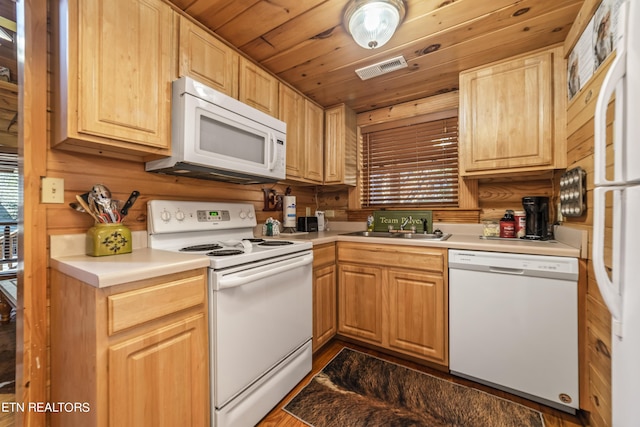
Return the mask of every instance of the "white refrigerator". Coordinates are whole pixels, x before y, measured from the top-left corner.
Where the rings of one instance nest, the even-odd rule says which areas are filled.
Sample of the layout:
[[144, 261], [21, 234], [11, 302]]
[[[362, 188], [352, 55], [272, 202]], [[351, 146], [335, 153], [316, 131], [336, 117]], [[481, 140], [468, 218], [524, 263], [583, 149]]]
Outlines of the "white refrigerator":
[[[626, 0], [620, 8], [617, 34], [616, 57], [603, 83], [596, 107], [594, 122], [594, 206], [593, 263], [598, 286], [612, 316], [612, 413], [613, 427], [639, 426], [638, 413], [640, 402], [640, 24], [640, 0]], [[615, 112], [613, 128], [613, 154], [607, 160], [606, 149], [606, 108], [615, 93]], [[610, 217], [612, 226], [611, 239], [611, 277], [605, 269], [605, 217]], [[607, 193], [611, 193], [609, 199], [613, 198], [613, 210], [604, 209]], [[613, 163], [613, 173], [606, 174], [606, 163]]]

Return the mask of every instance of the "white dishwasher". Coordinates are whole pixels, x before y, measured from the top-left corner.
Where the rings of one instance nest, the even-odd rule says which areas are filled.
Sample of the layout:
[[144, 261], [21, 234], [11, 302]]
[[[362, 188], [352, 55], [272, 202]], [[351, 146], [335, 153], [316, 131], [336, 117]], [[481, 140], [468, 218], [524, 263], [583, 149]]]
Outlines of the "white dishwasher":
[[458, 250], [449, 250], [449, 291], [450, 367], [451, 373], [507, 391], [571, 413], [579, 406], [577, 282], [578, 278], [578, 263], [576, 258]]

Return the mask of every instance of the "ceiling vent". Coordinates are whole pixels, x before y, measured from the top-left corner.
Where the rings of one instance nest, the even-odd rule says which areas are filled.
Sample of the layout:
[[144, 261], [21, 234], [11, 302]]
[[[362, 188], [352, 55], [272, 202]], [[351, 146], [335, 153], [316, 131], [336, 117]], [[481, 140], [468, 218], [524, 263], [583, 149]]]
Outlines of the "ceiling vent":
[[363, 80], [366, 80], [378, 76], [400, 69], [409, 67], [408, 66], [405, 59], [403, 56], [399, 56], [372, 65], [355, 70], [356, 74]]

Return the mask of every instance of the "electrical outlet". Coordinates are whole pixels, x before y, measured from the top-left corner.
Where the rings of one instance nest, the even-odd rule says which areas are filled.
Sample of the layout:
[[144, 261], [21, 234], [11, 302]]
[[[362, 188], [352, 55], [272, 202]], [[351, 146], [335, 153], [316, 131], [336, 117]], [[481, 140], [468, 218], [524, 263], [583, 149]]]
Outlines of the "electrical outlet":
[[331, 218], [335, 217], [335, 210], [327, 210], [325, 211], [325, 215], [327, 218]]
[[41, 177], [41, 203], [47, 203], [64, 204], [64, 178], [59, 178]]

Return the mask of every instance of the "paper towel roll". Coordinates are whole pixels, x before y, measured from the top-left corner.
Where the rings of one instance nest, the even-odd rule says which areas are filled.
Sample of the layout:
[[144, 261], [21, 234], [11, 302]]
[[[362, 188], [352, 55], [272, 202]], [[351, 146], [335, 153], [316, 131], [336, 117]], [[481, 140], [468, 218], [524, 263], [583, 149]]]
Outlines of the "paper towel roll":
[[290, 227], [297, 228], [296, 209], [296, 196], [284, 196], [283, 201], [284, 208], [283, 215], [283, 227], [288, 228], [292, 228]]

